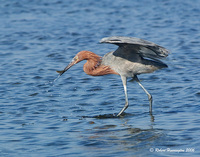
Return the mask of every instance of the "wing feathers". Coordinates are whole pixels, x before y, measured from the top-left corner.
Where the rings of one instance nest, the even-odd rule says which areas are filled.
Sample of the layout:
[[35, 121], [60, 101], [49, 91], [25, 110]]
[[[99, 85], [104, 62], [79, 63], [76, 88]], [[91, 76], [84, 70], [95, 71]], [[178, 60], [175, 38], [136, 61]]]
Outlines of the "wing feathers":
[[[104, 43], [108, 43], [117, 45], [122, 48], [124, 47], [128, 48], [134, 53], [139, 53], [141, 56], [153, 59], [160, 58], [160, 59], [163, 58], [167, 57], [169, 53], [169, 51], [163, 47], [156, 44], [152, 42], [147, 41], [142, 39], [131, 37], [124, 37], [115, 36], [111, 37], [104, 38], [99, 42]], [[134, 52], [133, 50], [134, 48]]]

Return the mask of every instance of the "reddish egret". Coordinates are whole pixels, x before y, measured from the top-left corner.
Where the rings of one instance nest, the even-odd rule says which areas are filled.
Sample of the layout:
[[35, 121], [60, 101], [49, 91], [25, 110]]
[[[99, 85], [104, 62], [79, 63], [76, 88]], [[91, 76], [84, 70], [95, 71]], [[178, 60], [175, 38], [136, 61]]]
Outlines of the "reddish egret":
[[79, 62], [83, 60], [87, 60], [83, 67], [84, 72], [89, 75], [95, 76], [99, 76], [109, 74], [115, 74], [120, 75], [123, 84], [125, 95], [125, 104], [121, 111], [119, 112], [117, 116], [120, 116], [128, 107], [127, 85], [127, 78], [133, 78], [141, 87], [147, 95], [149, 100], [150, 105], [149, 109], [150, 115], [152, 112], [152, 97], [149, 93], [143, 86], [138, 79], [137, 75], [145, 73], [151, 73], [158, 69], [165, 68], [168, 66], [159, 60], [168, 56], [169, 51], [163, 47], [159, 46], [154, 43], [137, 38], [129, 37], [122, 37], [114, 36], [112, 37], [103, 38], [100, 42], [103, 43], [107, 43], [114, 44], [119, 46], [117, 50], [108, 53], [103, 56], [103, 58], [92, 52], [88, 51], [80, 51], [72, 60], [65, 69], [61, 71], [56, 71], [61, 75], [74, 65]]

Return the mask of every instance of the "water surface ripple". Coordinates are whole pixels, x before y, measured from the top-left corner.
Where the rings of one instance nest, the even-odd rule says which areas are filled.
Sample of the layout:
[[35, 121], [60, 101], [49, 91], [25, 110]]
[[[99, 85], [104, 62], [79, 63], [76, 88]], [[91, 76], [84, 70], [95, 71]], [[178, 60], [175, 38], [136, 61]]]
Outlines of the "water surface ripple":
[[[83, 157], [87, 156], [98, 157], [123, 156], [127, 157], [138, 156], [200, 156], [200, 118], [200, 89], [199, 82], [200, 75], [199, 71], [200, 67], [200, 0], [191, 1], [141, 0], [132, 1], [110, 0], [95, 1], [91, 0], [86, 1], [68, 0], [38, 0], [34, 1], [20, 0], [3, 0], [0, 6], [0, 90], [0, 156], [10, 157], [17, 156], [58, 156]], [[96, 77], [86, 75], [82, 69], [84, 61], [73, 67], [61, 77], [55, 81], [58, 75], [56, 71], [64, 68], [79, 50], [90, 50], [102, 56], [106, 53], [115, 49], [115, 45], [98, 44], [99, 40], [104, 37], [117, 35], [139, 37], [159, 44], [169, 49], [171, 53], [165, 61], [170, 67], [153, 73], [139, 76], [143, 84], [154, 97], [153, 108], [154, 118], [148, 114], [149, 105], [147, 97], [141, 88], [134, 82], [128, 82], [128, 93], [130, 106], [120, 119], [115, 116], [124, 105], [124, 96], [123, 87], [119, 76], [112, 75]], [[184, 150], [185, 152], [179, 153], [175, 150]]]

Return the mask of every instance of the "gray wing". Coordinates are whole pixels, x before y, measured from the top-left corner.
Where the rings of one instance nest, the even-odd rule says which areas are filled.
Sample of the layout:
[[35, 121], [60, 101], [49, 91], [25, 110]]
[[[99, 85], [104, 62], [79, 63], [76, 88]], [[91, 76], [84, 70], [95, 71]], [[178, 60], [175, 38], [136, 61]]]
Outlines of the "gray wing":
[[138, 53], [140, 56], [149, 58], [154, 59], [160, 58], [161, 59], [167, 57], [169, 53], [169, 51], [163, 47], [160, 46], [152, 42], [151, 42], [141, 39], [133, 37], [128, 37], [114, 36], [112, 37], [108, 37], [101, 39], [100, 43], [109, 43], [113, 44], [118, 45], [121, 50], [124, 49], [124, 51], [119, 51], [121, 52], [125, 52], [130, 51], [133, 53]]

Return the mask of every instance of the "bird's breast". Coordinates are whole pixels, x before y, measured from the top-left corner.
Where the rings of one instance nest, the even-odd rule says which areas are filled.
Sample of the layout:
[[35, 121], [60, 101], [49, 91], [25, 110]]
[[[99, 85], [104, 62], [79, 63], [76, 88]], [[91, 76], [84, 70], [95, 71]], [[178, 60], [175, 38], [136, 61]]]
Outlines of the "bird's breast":
[[111, 53], [107, 53], [102, 59], [102, 63], [101, 64], [105, 66], [108, 66], [114, 71], [120, 75], [122, 75], [128, 77], [134, 77], [134, 75], [136, 75], [144, 73], [150, 73], [158, 69], [158, 68], [149, 62], [148, 64], [144, 63], [142, 59], [143, 58], [133, 58], [127, 59], [113, 55], [113, 52], [109, 52]]
[[109, 66], [107, 65], [102, 65], [101, 62], [95, 62], [91, 60], [89, 60], [84, 64], [83, 68], [84, 72], [89, 75], [94, 76], [100, 76], [110, 74], [115, 74], [119, 75], [118, 73]]

